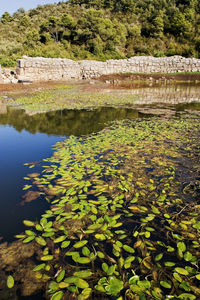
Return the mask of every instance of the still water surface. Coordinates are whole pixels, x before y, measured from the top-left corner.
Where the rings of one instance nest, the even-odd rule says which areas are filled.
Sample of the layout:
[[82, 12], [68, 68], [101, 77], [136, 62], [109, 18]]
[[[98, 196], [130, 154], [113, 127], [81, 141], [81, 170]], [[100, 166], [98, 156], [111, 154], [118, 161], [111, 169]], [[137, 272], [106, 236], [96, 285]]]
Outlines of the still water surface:
[[[200, 113], [200, 87], [196, 86], [193, 90], [189, 89], [190, 93], [185, 88], [182, 92], [178, 90], [171, 92], [171, 104], [170, 101], [170, 93], [168, 88], [167, 95], [167, 104], [165, 94], [161, 89], [154, 90], [155, 98], [148, 88], [140, 90], [140, 97], [134, 109], [120, 108], [100, 108], [91, 111], [87, 110], [76, 111], [72, 110], [68, 110], [38, 114], [31, 116], [27, 115], [24, 111], [6, 107], [0, 105], [0, 208], [0, 235], [4, 240], [11, 241], [14, 235], [24, 230], [22, 222], [25, 219], [36, 220], [49, 205], [42, 200], [38, 206], [38, 200], [33, 201], [22, 206], [21, 203], [23, 199], [22, 197], [25, 193], [22, 189], [27, 182], [22, 178], [33, 171], [23, 164], [38, 161], [51, 156], [53, 149], [52, 147], [55, 143], [72, 134], [78, 136], [100, 131], [112, 121], [117, 120], [146, 117], [152, 114], [163, 115], [163, 109], [167, 108], [167, 115], [175, 115], [179, 112], [192, 113], [190, 112]], [[34, 172], [41, 171], [40, 166], [33, 168]], [[156, 107], [151, 105], [155, 102], [159, 103]], [[176, 95], [176, 102], [174, 100]]]
[[29, 169], [28, 166], [24, 166], [25, 163], [38, 161], [51, 156], [53, 149], [52, 147], [55, 143], [72, 134], [77, 136], [84, 135], [101, 130], [111, 121], [118, 119], [133, 118], [137, 118], [143, 115], [136, 110], [110, 108], [103, 108], [92, 111], [70, 111], [68, 110], [28, 116], [24, 111], [11, 108], [7, 108], [4, 114], [0, 114], [0, 206], [0, 236], [9, 241], [13, 240], [13, 235], [24, 230], [23, 219], [29, 219], [34, 220], [43, 213], [48, 206], [44, 201], [40, 201], [40, 205], [38, 205], [38, 200], [33, 201], [24, 205], [21, 205], [25, 191], [22, 190], [27, 181], [23, 179], [28, 173], [42, 171], [38, 165], [33, 169]]

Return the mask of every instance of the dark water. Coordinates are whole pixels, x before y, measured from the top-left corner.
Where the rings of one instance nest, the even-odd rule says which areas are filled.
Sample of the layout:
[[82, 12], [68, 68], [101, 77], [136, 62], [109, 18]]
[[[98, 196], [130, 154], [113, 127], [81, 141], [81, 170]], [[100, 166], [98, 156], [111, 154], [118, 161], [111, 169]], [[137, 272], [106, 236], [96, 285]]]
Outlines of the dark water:
[[28, 166], [24, 166], [25, 163], [30, 162], [40, 161], [45, 158], [50, 157], [52, 153], [52, 145], [66, 137], [73, 134], [78, 136], [98, 131], [105, 127], [108, 122], [118, 119], [133, 118], [137, 118], [142, 115], [135, 110], [108, 108], [103, 108], [92, 111], [69, 111], [67, 110], [29, 116], [23, 111], [11, 108], [7, 108], [0, 116], [0, 208], [0, 236], [9, 241], [13, 240], [13, 235], [22, 232], [24, 228], [22, 221], [25, 219], [35, 220], [49, 205], [43, 201], [36, 200], [26, 204], [23, 206], [19, 204], [23, 201], [22, 197], [26, 192], [22, 190], [27, 181], [22, 178], [29, 173], [41, 171], [39, 166], [29, 170]]
[[[83, 110], [79, 111], [67, 110], [46, 113], [29, 116], [24, 111], [6, 107], [0, 104], [0, 236], [2, 236], [4, 241], [12, 241], [14, 235], [24, 230], [24, 226], [22, 222], [24, 219], [35, 220], [42, 214], [49, 204], [44, 201], [36, 200], [21, 206], [22, 196], [26, 193], [22, 189], [27, 182], [22, 178], [29, 173], [42, 171], [39, 165], [32, 169], [23, 165], [28, 162], [39, 162], [43, 159], [51, 156], [53, 150], [52, 146], [57, 142], [70, 135], [74, 135], [79, 136], [100, 131], [112, 121], [126, 119], [135, 119], [152, 115], [162, 115], [165, 110], [168, 117], [170, 112], [177, 117], [179, 113], [200, 113], [200, 103], [177, 103], [174, 105], [167, 103], [161, 105], [160, 100], [157, 105], [153, 105], [151, 101], [145, 105], [139, 102], [135, 109], [119, 108], [100, 108], [91, 111]], [[41, 294], [36, 296], [26, 297], [19, 296], [19, 299], [34, 300], [39, 300], [44, 299]]]
[[[138, 118], [148, 116], [164, 110], [154, 106], [152, 111], [152, 107], [146, 105], [145, 110], [141, 106], [136, 109], [118, 108], [99, 108], [91, 111], [85, 110], [77, 111], [71, 110], [67, 110], [37, 114], [30, 116], [23, 111], [5, 107], [0, 107], [0, 203], [0, 235], [4, 240], [11, 241], [14, 235], [24, 230], [22, 221], [25, 219], [36, 220], [49, 205], [43, 201], [36, 200], [21, 206], [22, 196], [26, 193], [22, 189], [27, 182], [22, 178], [29, 173], [41, 171], [39, 166], [29, 170], [28, 166], [24, 166], [25, 163], [38, 161], [51, 156], [53, 149], [52, 147], [55, 143], [72, 134], [78, 136], [100, 131], [112, 121], [117, 120]], [[170, 108], [173, 113], [185, 111], [192, 111], [196, 112], [200, 111], [200, 103], [191, 103], [189, 104], [180, 104], [175, 107]], [[167, 111], [170, 111], [168, 106]]]

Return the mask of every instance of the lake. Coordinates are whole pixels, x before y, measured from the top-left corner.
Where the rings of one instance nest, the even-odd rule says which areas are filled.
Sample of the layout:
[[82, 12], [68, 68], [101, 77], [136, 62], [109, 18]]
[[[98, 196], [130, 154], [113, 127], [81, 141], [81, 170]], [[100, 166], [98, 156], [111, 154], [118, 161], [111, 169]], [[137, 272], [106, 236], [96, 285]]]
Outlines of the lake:
[[[30, 201], [24, 196], [26, 192], [22, 190], [27, 181], [23, 178], [33, 172], [41, 173], [41, 166], [42, 160], [52, 156], [54, 150], [53, 145], [73, 136], [80, 138], [87, 138], [90, 134], [97, 133], [103, 130], [110, 131], [109, 127], [113, 122], [127, 120], [135, 121], [148, 120], [156, 116], [161, 120], [173, 118], [179, 119], [182, 116], [195, 118], [199, 123], [200, 109], [200, 87], [196, 85], [194, 86], [177, 86], [161, 88], [150, 87], [141, 89], [136, 89], [128, 92], [138, 95], [137, 101], [131, 107], [104, 107], [91, 110], [66, 110], [29, 115], [23, 110], [17, 109], [0, 104], [0, 186], [1, 196], [0, 203], [1, 207], [0, 214], [0, 235], [4, 241], [13, 241], [14, 235], [24, 231], [23, 219], [39, 220], [44, 211], [49, 209], [49, 204], [41, 198]], [[29, 169], [27, 163], [34, 163], [34, 169]], [[152, 168], [147, 168], [145, 172], [152, 172]], [[43, 299], [42, 296], [36, 296], [36, 299]], [[180, 175], [181, 171], [179, 170], [176, 176]], [[33, 299], [35, 298], [19, 298], [20, 299]], [[152, 173], [152, 179], [156, 175]], [[137, 208], [131, 210], [136, 212]], [[126, 94], [128, 91], [122, 91]], [[141, 153], [145, 151], [141, 149]], [[142, 160], [142, 153], [140, 159]]]

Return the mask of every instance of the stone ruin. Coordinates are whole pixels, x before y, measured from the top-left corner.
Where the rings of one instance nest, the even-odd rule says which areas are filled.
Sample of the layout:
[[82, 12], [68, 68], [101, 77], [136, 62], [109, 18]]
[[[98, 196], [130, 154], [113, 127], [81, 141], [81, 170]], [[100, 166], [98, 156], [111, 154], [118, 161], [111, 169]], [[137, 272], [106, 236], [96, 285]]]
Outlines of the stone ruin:
[[18, 60], [16, 71], [6, 69], [0, 70], [0, 83], [32, 82], [43, 81], [58, 81], [88, 79], [96, 78], [102, 75], [121, 73], [167, 73], [190, 72], [200, 72], [200, 59], [194, 58], [186, 58], [179, 56], [165, 57], [139, 56], [132, 57], [128, 59], [108, 60], [104, 62], [92, 60], [88, 60], [76, 61], [69, 59], [54, 58], [32, 57], [23, 56], [23, 58]]
[[6, 68], [2, 69], [0, 65], [0, 84], [7, 84], [14, 83], [18, 83], [18, 77], [17, 79], [16, 71], [12, 70], [13, 69]]

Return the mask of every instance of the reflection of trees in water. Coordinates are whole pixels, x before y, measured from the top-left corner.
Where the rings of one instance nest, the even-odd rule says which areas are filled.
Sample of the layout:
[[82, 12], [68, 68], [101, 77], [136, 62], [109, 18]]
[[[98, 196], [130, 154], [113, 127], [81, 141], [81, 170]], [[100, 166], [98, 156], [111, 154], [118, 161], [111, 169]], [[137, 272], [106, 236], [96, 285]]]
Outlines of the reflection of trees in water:
[[43, 133], [59, 135], [81, 135], [99, 131], [105, 127], [105, 123], [116, 120], [124, 119], [128, 118], [129, 119], [137, 118], [139, 114], [136, 110], [123, 108], [108, 108], [99, 108], [91, 111], [83, 110], [71, 110], [55, 111], [46, 113], [36, 114], [31, 116], [27, 115], [25, 111], [17, 109], [9, 108], [8, 107], [7, 114], [0, 115], [0, 124], [13, 126], [16, 130], [20, 132], [24, 129], [32, 133], [40, 132]]
[[173, 105], [177, 105], [181, 103], [190, 103], [196, 101], [196, 102], [200, 102], [200, 86], [198, 85], [193, 86], [188, 84], [185, 86], [181, 86], [177, 85], [157, 87], [148, 87], [143, 88], [133, 89], [134, 93], [135, 94], [139, 96], [135, 102], [133, 103], [136, 104], [151, 104], [160, 102], [166, 104]]

